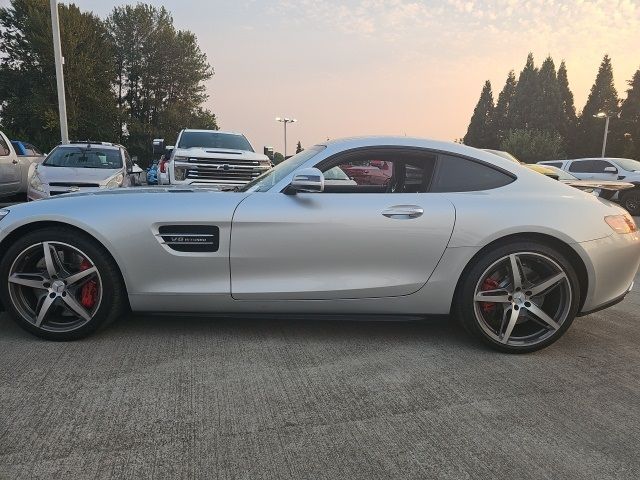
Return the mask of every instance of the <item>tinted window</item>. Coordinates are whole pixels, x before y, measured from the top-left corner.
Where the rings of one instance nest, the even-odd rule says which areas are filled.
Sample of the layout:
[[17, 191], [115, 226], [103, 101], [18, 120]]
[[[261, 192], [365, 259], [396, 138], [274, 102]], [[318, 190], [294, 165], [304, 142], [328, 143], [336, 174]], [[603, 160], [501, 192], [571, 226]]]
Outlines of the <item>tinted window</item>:
[[191, 148], [213, 148], [249, 151], [253, 152], [251, 145], [245, 137], [241, 135], [229, 134], [213, 132], [199, 132], [187, 131], [182, 133], [177, 149], [178, 148], [186, 149]]
[[31, 144], [27, 143], [23, 143], [25, 150], [26, 155], [37, 156], [42, 154], [36, 147]]
[[640, 171], [640, 162], [636, 160], [630, 159], [614, 159], [612, 161], [623, 169], [629, 171]]
[[599, 160], [581, 160], [572, 162], [569, 168], [569, 172], [586, 173], [603, 173], [606, 167], [612, 167], [613, 165], [607, 161]]
[[515, 178], [494, 168], [482, 163], [458, 157], [447, 155], [439, 155], [438, 164], [432, 184], [431, 191], [436, 192], [461, 192], [486, 190], [500, 187], [511, 183]]
[[88, 148], [76, 147], [58, 147], [51, 153], [43, 163], [43, 165], [53, 167], [95, 168], [102, 169], [119, 169], [123, 167], [123, 163], [119, 149]]
[[0, 136], [0, 156], [5, 156], [9, 155], [9, 148], [7, 144], [4, 140], [2, 136]]
[[546, 162], [541, 165], [556, 167], [557, 168], [562, 168], [562, 162]]

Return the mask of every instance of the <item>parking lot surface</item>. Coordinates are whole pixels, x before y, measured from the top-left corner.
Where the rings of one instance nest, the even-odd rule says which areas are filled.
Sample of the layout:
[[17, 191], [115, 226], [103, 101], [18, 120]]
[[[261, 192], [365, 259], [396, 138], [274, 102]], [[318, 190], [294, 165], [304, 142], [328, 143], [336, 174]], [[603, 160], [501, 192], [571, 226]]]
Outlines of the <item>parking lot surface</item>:
[[86, 340], [69, 343], [43, 342], [21, 331], [5, 314], [0, 316], [0, 478], [176, 478], [313, 479], [466, 478], [571, 479], [640, 478], [640, 364], [639, 293], [631, 293], [623, 303], [606, 311], [577, 319], [565, 337], [551, 347], [535, 354], [516, 356], [495, 353], [472, 341], [448, 321], [402, 322], [366, 322], [189, 318], [131, 315]]

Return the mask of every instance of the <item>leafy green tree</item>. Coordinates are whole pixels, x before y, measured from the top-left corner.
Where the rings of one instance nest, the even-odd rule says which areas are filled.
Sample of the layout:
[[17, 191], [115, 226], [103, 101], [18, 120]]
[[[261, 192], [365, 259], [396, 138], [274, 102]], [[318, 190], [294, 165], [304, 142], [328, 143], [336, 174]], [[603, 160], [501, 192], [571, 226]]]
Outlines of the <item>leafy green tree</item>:
[[564, 61], [562, 61], [558, 70], [557, 76], [562, 112], [562, 119], [558, 131], [564, 139], [565, 152], [572, 153], [575, 148], [575, 139], [577, 123], [576, 111], [574, 101], [574, 97], [569, 86], [567, 69]]
[[298, 141], [296, 148], [296, 154], [300, 153], [304, 150], [302, 146], [300, 141]]
[[510, 153], [525, 163], [535, 163], [539, 161], [565, 158], [563, 147], [563, 138], [556, 132], [544, 131], [532, 129], [518, 129], [509, 132], [500, 144], [500, 149]]
[[640, 159], [640, 68], [634, 74], [631, 80], [628, 81], [627, 97], [621, 104], [619, 120], [615, 123], [611, 133], [615, 155], [622, 157]]
[[273, 161], [274, 164], [276, 165], [280, 163], [285, 160], [284, 156], [282, 153], [278, 152], [274, 152]]
[[498, 97], [493, 116], [493, 124], [499, 141], [503, 138], [510, 129], [509, 120], [509, 113], [515, 92], [517, 83], [513, 69], [511, 70], [508, 75], [507, 79], [503, 88]]
[[529, 129], [527, 128], [539, 129], [544, 127], [540, 114], [539, 102], [537, 100], [541, 97], [541, 92], [538, 69], [535, 67], [533, 54], [529, 52], [525, 66], [519, 76], [509, 111], [508, 116], [508, 122], [511, 129]]
[[[46, 152], [60, 141], [60, 132], [49, 1], [43, 0], [12, 0], [9, 6], [0, 9], [0, 115], [2, 127], [11, 138], [22, 138], [35, 144]], [[62, 51], [65, 59], [64, 71], [69, 135], [73, 139], [116, 140], [116, 105], [112, 90], [114, 75], [114, 68], [111, 59], [113, 55], [106, 29], [102, 21], [93, 14], [81, 11], [73, 4], [60, 4], [59, 9]]]
[[[599, 112], [603, 112], [612, 117], [618, 114], [619, 98], [614, 84], [611, 60], [609, 56], [605, 55], [602, 61], [597, 75], [584, 108], [579, 119], [576, 140], [575, 155], [580, 156], [594, 156], [600, 154], [602, 146], [602, 139], [604, 128], [604, 119], [594, 118]], [[612, 119], [610, 128], [615, 128], [616, 119]]]
[[139, 3], [134, 6], [128, 5], [114, 8], [107, 21], [115, 55], [116, 75], [115, 87], [121, 132], [125, 143], [132, 154], [147, 159], [150, 155], [152, 138], [174, 139], [181, 128], [188, 127], [217, 129], [217, 122], [214, 114], [202, 107], [207, 98], [205, 82], [213, 76], [213, 70], [197, 43], [195, 35], [188, 31], [177, 30], [173, 24], [173, 19], [165, 8]]
[[471, 146], [479, 148], [494, 148], [496, 141], [496, 135], [492, 120], [494, 111], [494, 104], [490, 80], [486, 80], [478, 102], [475, 108], [466, 134], [463, 139], [465, 144]]

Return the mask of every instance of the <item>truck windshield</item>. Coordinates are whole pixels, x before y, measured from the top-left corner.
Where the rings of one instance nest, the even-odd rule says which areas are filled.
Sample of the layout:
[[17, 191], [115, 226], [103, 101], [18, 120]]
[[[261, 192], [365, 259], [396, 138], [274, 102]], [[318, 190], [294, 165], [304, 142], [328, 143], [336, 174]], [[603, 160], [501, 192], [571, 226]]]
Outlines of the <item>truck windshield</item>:
[[265, 192], [269, 190], [280, 181], [299, 167], [304, 163], [326, 148], [326, 146], [316, 145], [301, 152], [280, 163], [275, 167], [238, 189], [240, 191], [261, 192]]
[[196, 148], [213, 148], [239, 150], [254, 152], [254, 151], [247, 139], [243, 135], [229, 134], [214, 132], [192, 131], [185, 131], [182, 134], [177, 148], [183, 149]]
[[44, 166], [53, 167], [87, 168], [106, 169], [118, 169], [123, 168], [123, 161], [119, 149], [88, 148], [74, 147], [58, 147], [49, 155], [43, 163]]

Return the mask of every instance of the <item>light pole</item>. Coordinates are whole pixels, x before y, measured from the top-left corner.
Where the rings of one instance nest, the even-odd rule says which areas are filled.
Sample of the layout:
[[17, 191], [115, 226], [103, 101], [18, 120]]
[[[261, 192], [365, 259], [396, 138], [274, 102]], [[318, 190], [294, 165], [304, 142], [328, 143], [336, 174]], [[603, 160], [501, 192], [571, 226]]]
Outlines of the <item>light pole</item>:
[[57, 0], [50, 0], [53, 42], [56, 74], [59, 114], [61, 138], [62, 143], [68, 143], [69, 141], [67, 120], [64, 82], [63, 65], [64, 61], [62, 56], [60, 34], [58, 10], [58, 4]]
[[605, 157], [607, 141], [609, 125], [610, 117], [607, 113], [603, 112], [600, 112], [592, 116], [595, 118], [604, 118], [606, 119], [605, 124], [604, 136], [603, 141], [601, 157], [603, 158]]
[[297, 119], [293, 118], [286, 118], [276, 117], [276, 121], [283, 123], [284, 127], [284, 157], [286, 160], [287, 156], [287, 124], [289, 123], [293, 123], [297, 122]]

